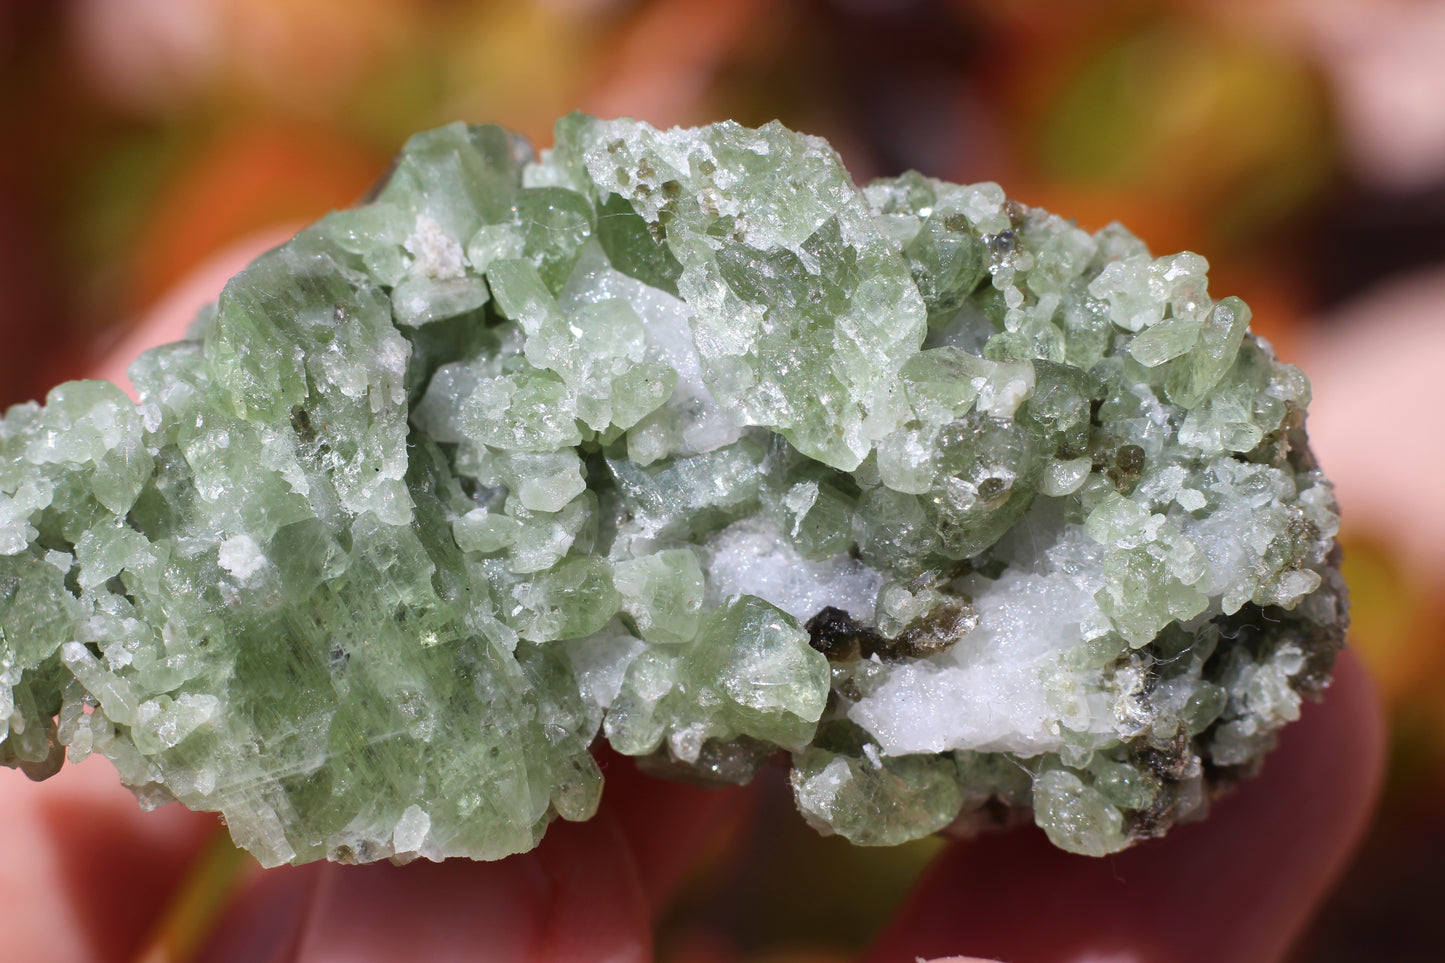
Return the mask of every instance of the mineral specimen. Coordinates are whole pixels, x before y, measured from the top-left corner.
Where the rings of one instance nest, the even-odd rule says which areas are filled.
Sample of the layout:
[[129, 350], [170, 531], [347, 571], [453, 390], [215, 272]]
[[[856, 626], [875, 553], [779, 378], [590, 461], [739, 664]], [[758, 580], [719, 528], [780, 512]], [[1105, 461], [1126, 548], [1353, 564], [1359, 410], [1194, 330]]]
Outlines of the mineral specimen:
[[170, 801], [223, 813], [234, 839], [264, 862], [506, 856], [535, 846], [551, 818], [588, 819], [603, 787], [590, 747], [601, 738], [659, 771], [744, 782], [770, 757], [788, 758], [798, 808], [820, 830], [879, 845], [1029, 810], [1058, 846], [1092, 855], [1113, 851], [1202, 809], [1215, 788], [1249, 771], [1327, 676], [1345, 626], [1332, 494], [1304, 442], [1308, 381], [1248, 331], [1248, 307], [1207, 294], [1204, 258], [1187, 253], [1157, 258], [1117, 224], [1095, 234], [1007, 199], [995, 184], [952, 185], [912, 173], [857, 188], [825, 142], [772, 125], [671, 130], [571, 115], [541, 157], [500, 128], [453, 125], [415, 136], [368, 204], [331, 214], [238, 274], [185, 340], [144, 354], [132, 368], [138, 403], [107, 382], [68, 383], [0, 420], [0, 758], [40, 779], [92, 752], [107, 756], [146, 807]]

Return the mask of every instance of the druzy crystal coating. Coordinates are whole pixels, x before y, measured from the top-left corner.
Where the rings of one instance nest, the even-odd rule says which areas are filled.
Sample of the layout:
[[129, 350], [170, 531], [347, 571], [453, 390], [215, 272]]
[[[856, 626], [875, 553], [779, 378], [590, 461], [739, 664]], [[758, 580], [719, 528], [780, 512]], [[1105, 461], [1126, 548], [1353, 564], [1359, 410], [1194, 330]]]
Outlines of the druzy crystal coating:
[[1066, 850], [1107, 854], [1201, 810], [1217, 787], [1248, 772], [1326, 679], [1346, 621], [1334, 550], [1337, 510], [1303, 437], [1309, 382], [1249, 331], [1246, 304], [1209, 294], [1203, 257], [1157, 256], [1117, 224], [1092, 235], [1057, 216], [1007, 200], [997, 184], [953, 185], [911, 173], [857, 188], [827, 143], [774, 125], [669, 130], [572, 114], [540, 157], [503, 129], [456, 124], [414, 136], [369, 202], [328, 216], [235, 276], [186, 340], [146, 353], [131, 368], [138, 403], [107, 382], [69, 382], [0, 421], [0, 758], [39, 778], [93, 752], [109, 757], [143, 804], [221, 811], [236, 841], [266, 863], [503, 856], [533, 848], [552, 818], [588, 819], [604, 787], [590, 750], [600, 739], [658, 771], [706, 781], [748, 781], [767, 760], [787, 760], [798, 808], [812, 825], [872, 845], [1028, 812]]

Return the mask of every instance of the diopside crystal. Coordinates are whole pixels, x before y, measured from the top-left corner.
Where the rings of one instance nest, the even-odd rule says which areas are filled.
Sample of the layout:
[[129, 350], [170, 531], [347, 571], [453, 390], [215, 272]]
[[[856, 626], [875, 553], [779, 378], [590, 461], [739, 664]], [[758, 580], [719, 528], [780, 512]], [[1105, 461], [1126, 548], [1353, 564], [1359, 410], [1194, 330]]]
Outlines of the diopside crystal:
[[777, 126], [671, 129], [571, 115], [541, 157], [500, 128], [453, 125], [414, 136], [369, 202], [328, 216], [235, 276], [186, 340], [145, 353], [132, 367], [137, 403], [106, 382], [72, 382], [0, 419], [0, 760], [41, 778], [92, 752], [108, 757], [145, 806], [171, 801], [223, 813], [234, 838], [264, 862], [504, 856], [534, 847], [552, 818], [588, 819], [603, 787], [591, 749], [599, 739], [661, 771], [709, 781], [747, 781], [767, 760], [788, 760], [798, 808], [817, 828], [872, 845], [900, 842], [1001, 811], [1030, 812], [1060, 847], [1100, 855], [1161, 831], [1258, 763], [1280, 728], [1325, 684], [1345, 627], [1333, 497], [1304, 440], [1309, 382], [1249, 331], [1246, 305], [1210, 294], [1201, 256], [1157, 256], [1117, 224], [1091, 235], [1060, 217], [1007, 200], [997, 184], [953, 185], [912, 173], [856, 187], [827, 143]]

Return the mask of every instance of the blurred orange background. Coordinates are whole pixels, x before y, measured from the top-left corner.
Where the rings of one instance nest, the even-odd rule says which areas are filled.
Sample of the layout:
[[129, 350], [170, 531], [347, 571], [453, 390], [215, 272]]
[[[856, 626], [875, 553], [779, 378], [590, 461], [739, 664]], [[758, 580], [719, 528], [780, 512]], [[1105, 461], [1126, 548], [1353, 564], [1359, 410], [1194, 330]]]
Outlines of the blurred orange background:
[[[1445, 476], [1445, 436], [1429, 407], [1445, 401], [1431, 351], [1445, 344], [1445, 6], [1419, 0], [611, 0], [127, 0], [0, 4], [0, 167], [0, 407], [41, 395], [55, 382], [84, 374], [145, 310], [211, 257], [260, 234], [301, 225], [362, 195], [410, 132], [456, 119], [502, 122], [546, 146], [553, 120], [575, 108], [664, 124], [773, 120], [831, 139], [860, 180], [911, 168], [957, 181], [998, 180], [1012, 196], [1075, 218], [1090, 230], [1120, 219], [1161, 253], [1190, 248], [1209, 258], [1214, 294], [1240, 294], [1253, 305], [1256, 328], [1316, 378], [1312, 427], [1326, 469], [1339, 480], [1355, 624], [1351, 641], [1374, 670], [1392, 716], [1392, 771], [1377, 826], [1339, 893], [1296, 954], [1299, 961], [1439, 959], [1438, 868], [1445, 859], [1445, 830], [1436, 816], [1445, 794], [1445, 510], [1433, 480]], [[929, 850], [861, 854], [773, 826], [799, 854], [797, 875], [752, 888], [695, 889], [659, 941], [661, 959], [702, 959], [709, 940], [762, 954], [813, 944], [842, 953], [866, 940], [878, 918], [827, 929], [787, 903], [789, 887], [807, 887], [810, 902], [833, 885], [897, 894]]]

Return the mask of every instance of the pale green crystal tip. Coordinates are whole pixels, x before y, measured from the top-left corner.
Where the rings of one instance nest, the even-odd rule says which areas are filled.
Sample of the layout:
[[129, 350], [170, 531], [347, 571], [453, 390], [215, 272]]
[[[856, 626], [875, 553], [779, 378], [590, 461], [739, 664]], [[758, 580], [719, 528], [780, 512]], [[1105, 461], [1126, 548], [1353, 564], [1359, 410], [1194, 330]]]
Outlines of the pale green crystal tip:
[[1030, 811], [1058, 846], [1106, 854], [1202, 810], [1216, 787], [1250, 770], [1326, 679], [1345, 626], [1333, 496], [1304, 442], [1308, 381], [1248, 331], [1248, 307], [1209, 295], [1201, 256], [1156, 257], [1117, 224], [1095, 233], [1009, 200], [996, 184], [953, 185], [910, 173], [857, 188], [827, 143], [774, 125], [676, 130], [570, 115], [541, 157], [503, 129], [456, 124], [414, 136], [369, 204], [330, 215], [234, 277], [188, 340], [145, 353], [132, 368], [138, 404], [105, 382], [68, 383], [0, 420], [0, 759], [41, 778], [93, 752], [110, 758], [142, 802], [214, 810], [262, 863], [503, 856], [533, 848], [552, 818], [588, 819], [603, 789], [590, 749], [601, 739], [657, 770], [709, 781], [747, 781], [768, 758], [789, 758], [797, 805], [812, 825], [872, 845]]

